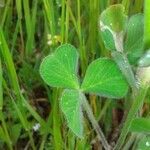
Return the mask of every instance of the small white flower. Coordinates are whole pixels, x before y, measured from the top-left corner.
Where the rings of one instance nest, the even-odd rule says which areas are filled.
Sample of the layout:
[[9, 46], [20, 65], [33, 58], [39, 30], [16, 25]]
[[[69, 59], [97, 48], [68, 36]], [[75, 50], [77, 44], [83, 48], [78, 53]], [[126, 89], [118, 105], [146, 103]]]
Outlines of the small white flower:
[[47, 43], [48, 45], [52, 45], [53, 44], [52, 40], [51, 40], [47, 41]]
[[146, 145], [148, 148], [150, 145], [150, 144], [147, 140]]
[[37, 131], [38, 131], [41, 126], [39, 123], [36, 123], [33, 127], [32, 129], [36, 132]]

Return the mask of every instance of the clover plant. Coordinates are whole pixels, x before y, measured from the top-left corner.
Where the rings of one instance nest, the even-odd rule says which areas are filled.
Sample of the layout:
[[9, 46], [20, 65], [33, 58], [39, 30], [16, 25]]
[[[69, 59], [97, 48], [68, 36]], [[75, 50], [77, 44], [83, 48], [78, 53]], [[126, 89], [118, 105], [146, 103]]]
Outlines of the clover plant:
[[[114, 60], [120, 69], [132, 89], [132, 94], [135, 98], [127, 116], [125, 123], [123, 124], [123, 128], [120, 136], [114, 149], [117, 150], [121, 149], [127, 135], [128, 131], [138, 131], [143, 129], [148, 130], [149, 122], [147, 119], [138, 118], [134, 119], [138, 111], [142, 105], [144, 99], [146, 95], [148, 88], [150, 85], [150, 54], [149, 50], [145, 49], [145, 44], [147, 45], [147, 40], [144, 44], [144, 39], [150, 39], [144, 37], [147, 36], [147, 32], [145, 35], [144, 29], [146, 28], [144, 25], [144, 14], [140, 13], [141, 14], [136, 14], [128, 18], [125, 13], [123, 5], [117, 4], [118, 5], [113, 5], [103, 11], [100, 17], [100, 23], [101, 35], [104, 42], [105, 47], [110, 51]], [[145, 19], [150, 15], [145, 13]], [[137, 126], [141, 123], [141, 127]]]
[[[85, 93], [94, 94], [106, 97], [118, 99], [124, 97], [127, 93], [128, 89], [128, 85], [126, 81], [121, 72], [116, 64], [112, 59], [108, 58], [99, 58], [92, 62], [88, 67], [86, 71], [85, 76], [81, 84], [79, 79], [78, 70], [78, 61], [79, 57], [78, 52], [75, 47], [69, 44], [64, 44], [57, 48], [56, 51], [45, 58], [43, 60], [40, 67], [40, 73], [43, 79], [49, 86], [53, 87], [57, 87], [64, 88], [64, 90], [60, 99], [60, 107], [66, 118], [67, 123], [69, 128], [74, 132], [74, 134], [80, 138], [83, 138], [83, 107], [87, 113], [90, 120], [95, 129], [97, 125], [95, 122], [95, 118], [93, 122], [93, 115], [89, 106], [87, 102]], [[104, 148], [108, 148], [107, 146]]]
[[135, 98], [129, 112], [124, 125], [120, 136], [116, 145], [114, 149], [119, 150], [121, 148], [129, 130], [133, 131], [132, 130], [134, 126], [136, 130], [141, 130], [135, 125], [139, 122], [144, 122], [143, 126], [149, 124], [146, 120], [140, 119], [133, 120], [141, 106], [146, 95], [150, 83], [150, 79], [149, 75], [150, 71], [150, 67], [149, 50], [145, 54], [144, 43], [144, 14], [136, 14], [128, 18], [125, 13], [123, 5], [119, 4], [111, 6], [102, 12], [100, 19], [100, 26], [102, 39], [106, 48], [111, 51], [112, 58], [99, 58], [90, 63], [86, 71], [85, 75], [83, 79], [80, 78], [78, 72], [78, 63], [79, 55], [77, 49], [73, 46], [69, 44], [64, 44], [57, 48], [56, 51], [45, 58], [43, 60], [40, 67], [40, 73], [42, 78], [49, 86], [54, 87], [63, 88], [64, 90], [61, 96], [60, 101], [60, 107], [66, 119], [68, 126], [77, 137], [82, 138], [84, 137], [84, 129], [83, 125], [84, 121], [83, 112], [84, 110], [86, 112], [89, 119], [98, 136], [101, 140], [103, 147], [108, 150], [111, 148], [106, 139], [94, 116], [88, 103], [86, 94], [94, 94], [105, 97], [113, 99], [119, 99], [123, 97], [127, 94], [128, 90], [128, 84], [132, 89], [132, 94]]

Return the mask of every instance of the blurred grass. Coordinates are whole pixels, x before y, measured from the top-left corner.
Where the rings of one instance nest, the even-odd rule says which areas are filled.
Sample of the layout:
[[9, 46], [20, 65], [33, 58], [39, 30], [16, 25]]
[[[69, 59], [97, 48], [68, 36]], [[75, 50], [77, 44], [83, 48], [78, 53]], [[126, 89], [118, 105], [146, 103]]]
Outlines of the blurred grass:
[[150, 35], [149, 37], [150, 33], [150, 10], [149, 9], [150, 1], [146, 0], [145, 1], [144, 5], [145, 7], [144, 11], [145, 15], [144, 24], [145, 24], [144, 33], [144, 41], [146, 51], [148, 48], [149, 50], [150, 44]]
[[[107, 6], [117, 3], [122, 3], [125, 7], [126, 12], [129, 16], [135, 13], [142, 12], [143, 10], [143, 0], [86, 0], [16, 0], [0, 0], [0, 72], [0, 149], [41, 149], [52, 149], [59, 150], [66, 149], [70, 150], [75, 149], [80, 150], [91, 149], [91, 140], [95, 149], [100, 146], [95, 137], [94, 131], [90, 129], [90, 124], [86, 121], [85, 127], [86, 131], [85, 138], [81, 140], [76, 139], [66, 126], [65, 118], [64, 120], [59, 109], [59, 96], [61, 92], [61, 89], [53, 89], [44, 84], [39, 75], [39, 65], [43, 57], [54, 51], [56, 47], [63, 43], [70, 43], [76, 46], [80, 54], [80, 76], [83, 77], [88, 64], [97, 57], [110, 56], [109, 52], [105, 48], [100, 36], [99, 23], [98, 23], [100, 14]], [[122, 101], [116, 102], [104, 101], [100, 97], [90, 96], [90, 103], [93, 109], [94, 114], [98, 119], [103, 128], [108, 139], [111, 143], [112, 136], [115, 134], [115, 129], [117, 129], [122, 116], [124, 107], [127, 107], [126, 103], [122, 105]], [[35, 132], [33, 128], [39, 122], [41, 126], [39, 131]], [[15, 129], [12, 133], [12, 128]]]

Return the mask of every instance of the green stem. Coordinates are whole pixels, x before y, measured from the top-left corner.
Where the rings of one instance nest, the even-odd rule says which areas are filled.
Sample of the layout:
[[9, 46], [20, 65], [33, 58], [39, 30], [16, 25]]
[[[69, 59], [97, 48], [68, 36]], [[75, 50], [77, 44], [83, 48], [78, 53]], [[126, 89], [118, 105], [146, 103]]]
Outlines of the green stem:
[[130, 0], [122, 0], [122, 4], [124, 5], [126, 14], [130, 13], [129, 12], [130, 2]]
[[6, 19], [7, 17], [7, 13], [10, 7], [9, 6], [11, 2], [11, 0], [8, 0], [5, 6], [5, 9], [3, 14], [2, 19], [0, 23], [0, 26], [3, 27]]
[[2, 111], [3, 105], [3, 94], [2, 81], [3, 76], [2, 73], [3, 75], [2, 71], [1, 58], [0, 59], [0, 111]]
[[101, 111], [99, 116], [98, 116], [97, 120], [100, 121], [103, 116], [106, 112], [107, 109], [110, 105], [112, 101], [113, 100], [107, 100], [104, 106]]
[[65, 0], [62, 0], [62, 8], [61, 21], [61, 43], [64, 43], [64, 39], [65, 27]]
[[47, 135], [48, 134], [44, 134], [42, 138], [41, 143], [39, 149], [40, 150], [44, 150], [44, 146], [46, 141]]
[[129, 150], [131, 146], [135, 140], [137, 136], [137, 134], [131, 134], [131, 135], [128, 140], [127, 142], [124, 146], [122, 150]]
[[81, 4], [80, 6], [80, 0], [77, 0], [77, 30], [79, 41], [80, 49], [79, 53], [80, 51], [81, 64], [82, 74], [83, 72], [82, 76], [85, 72], [86, 64], [87, 64], [86, 59], [86, 55], [84, 45], [84, 41], [82, 36], [81, 25], [81, 9], [80, 11], [81, 7], [80, 8]]
[[0, 59], [0, 121], [2, 122], [2, 126], [4, 130], [7, 140], [7, 143], [10, 150], [13, 150], [12, 143], [8, 132], [6, 124], [3, 113], [3, 83], [2, 85], [3, 74], [1, 62], [1, 57]]
[[120, 52], [116, 51], [115, 50], [112, 54], [112, 56], [115, 62], [116, 62], [120, 69], [122, 73], [125, 77], [127, 81], [132, 88], [133, 92], [137, 91], [138, 87], [136, 80], [134, 76], [134, 74], [128, 60], [126, 55]]
[[53, 126], [52, 124], [53, 128], [53, 132], [54, 146], [55, 150], [59, 150], [62, 149], [63, 139], [62, 140], [61, 129], [61, 121], [59, 113], [59, 102], [58, 100], [59, 90], [54, 89], [52, 97], [52, 103], [53, 101], [52, 108], [53, 108], [52, 110], [53, 116], [52, 114], [53, 119], [52, 117], [53, 121]]
[[55, 20], [54, 17], [55, 19], [54, 14], [54, 8], [53, 1], [45, 0], [43, 1], [45, 12], [47, 19], [48, 22], [47, 22], [49, 26], [50, 32], [51, 30], [52, 40], [56, 32], [55, 30], [56, 28]]
[[98, 136], [101, 141], [102, 144], [105, 149], [106, 150], [111, 150], [111, 148], [106, 139], [103, 132], [102, 131], [102, 130], [98, 124], [94, 116], [90, 106], [87, 100], [86, 99], [85, 95], [81, 93], [81, 98], [83, 106], [84, 109], [87, 114], [90, 121]]
[[143, 103], [145, 97], [148, 89], [148, 87], [141, 87], [139, 90], [138, 94], [135, 99], [128, 114], [127, 118], [125, 122], [120, 136], [114, 149], [115, 150], [121, 150], [122, 145], [123, 145], [127, 135], [132, 121], [137, 113], [139, 109]]
[[28, 131], [28, 133], [30, 141], [31, 146], [33, 150], [36, 150], [36, 148], [33, 137], [31, 131]]
[[3, 80], [4, 82], [3, 83], [5, 88], [8, 93], [8, 94], [10, 97], [14, 106], [15, 110], [16, 111], [21, 122], [24, 128], [27, 132], [29, 136], [30, 142], [33, 150], [37, 149], [35, 147], [34, 140], [31, 133], [30, 132], [30, 128], [27, 120], [25, 119], [24, 118], [23, 114], [22, 113], [19, 108], [20, 108], [15, 102], [15, 101], [12, 97], [8, 90], [8, 88], [5, 82], [5, 80]]
[[0, 121], [2, 122], [2, 126], [4, 130], [7, 140], [7, 144], [9, 149], [12, 150], [13, 150], [12, 142], [9, 135], [6, 123], [4, 119], [3, 113], [4, 112], [0, 111]]
[[65, 43], [69, 42], [68, 41], [68, 37], [69, 33], [68, 35], [69, 31], [69, 17], [70, 19], [69, 13], [69, 9], [70, 5], [69, 7], [69, 1], [67, 1], [66, 4], [66, 10], [65, 14], [66, 18], [65, 19]]

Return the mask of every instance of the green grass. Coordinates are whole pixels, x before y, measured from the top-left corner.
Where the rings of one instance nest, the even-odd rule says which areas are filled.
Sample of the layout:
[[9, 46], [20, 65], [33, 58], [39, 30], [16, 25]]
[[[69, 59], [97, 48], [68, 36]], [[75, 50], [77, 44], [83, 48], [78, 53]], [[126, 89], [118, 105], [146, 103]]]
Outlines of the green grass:
[[[39, 67], [42, 59], [50, 53], [52, 53], [60, 44], [69, 43], [73, 45], [77, 48], [80, 55], [79, 76], [80, 74], [82, 80], [88, 65], [90, 63], [95, 59], [101, 57], [111, 57], [110, 52], [106, 49], [102, 40], [99, 24], [99, 18], [102, 11], [110, 5], [118, 3], [122, 3], [125, 7], [126, 13], [130, 16], [133, 14], [143, 12], [144, 4], [142, 0], [133, 1], [125, 0], [55, 0], [2, 0], [0, 3], [0, 149], [21, 150], [19, 149], [47, 150], [51, 149], [60, 150], [64, 149], [67, 150], [91, 150], [93, 148], [97, 149], [101, 147], [101, 144], [96, 137], [96, 133], [91, 128], [91, 124], [85, 119], [84, 130], [84, 139], [81, 140], [75, 137], [73, 133], [67, 128], [66, 122], [59, 107], [60, 94], [62, 93], [62, 89], [52, 88], [46, 85], [41, 78], [39, 72]], [[127, 112], [131, 106], [133, 98], [133, 96], [130, 91], [125, 98], [115, 101], [93, 95], [87, 96], [90, 104], [95, 116], [99, 122], [108, 141], [111, 145], [118, 140], [118, 138], [121, 132], [122, 120], [125, 120]], [[150, 43], [149, 22], [149, 4], [146, 4], [145, 31], [145, 45], [146, 49], [149, 48]], [[123, 141], [126, 147], [136, 147], [139, 136], [133, 135], [129, 133], [125, 141]], [[143, 108], [140, 109], [140, 115], [144, 117], [149, 115], [150, 107], [150, 91], [145, 98], [148, 103], [145, 103]], [[41, 126], [38, 131], [34, 131], [33, 128], [39, 122]], [[49, 33], [51, 37], [49, 46], [47, 37]], [[134, 138], [131, 142], [127, 141]], [[3, 1], [5, 5], [2, 5]]]

